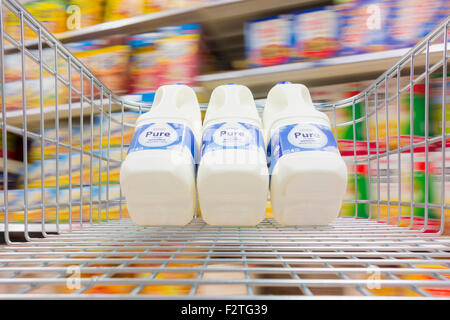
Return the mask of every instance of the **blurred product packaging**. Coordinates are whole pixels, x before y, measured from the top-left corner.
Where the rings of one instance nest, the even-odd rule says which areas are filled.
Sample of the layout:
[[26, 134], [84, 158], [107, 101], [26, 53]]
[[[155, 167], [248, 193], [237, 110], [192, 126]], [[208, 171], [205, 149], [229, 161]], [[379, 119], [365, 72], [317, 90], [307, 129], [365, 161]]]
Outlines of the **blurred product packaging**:
[[391, 48], [387, 39], [389, 31], [388, 24], [388, 18], [391, 4], [391, 0], [353, 0], [343, 2], [337, 1], [339, 4], [335, 8], [339, 21], [338, 34], [338, 39], [340, 47], [337, 55], [351, 55], [386, 50]]
[[[355, 217], [368, 219], [370, 215], [369, 209], [370, 203], [359, 202], [357, 203], [353, 200], [369, 200], [369, 187], [370, 189], [368, 166], [367, 164], [357, 164], [355, 169], [355, 165], [348, 165], [348, 181], [345, 199], [341, 207], [341, 215], [344, 217]], [[348, 164], [353, 162], [353, 157], [344, 157]]]
[[388, 41], [393, 48], [411, 47], [430, 32], [444, 19], [450, 14], [450, 4], [448, 0], [390, 0], [389, 4], [391, 8], [388, 22], [389, 26], [389, 34]]
[[[119, 36], [114, 36], [96, 40], [90, 40], [72, 43], [66, 45], [73, 54], [79, 59], [112, 91], [116, 94], [123, 94], [128, 92], [128, 62], [130, 54], [130, 47], [125, 42], [125, 37]], [[79, 72], [72, 72], [72, 82], [76, 83], [72, 86], [76, 89], [80, 91], [80, 78], [81, 76]], [[91, 85], [85, 77], [83, 80], [83, 94], [90, 97]], [[79, 96], [73, 92], [72, 99], [79, 99]], [[98, 90], [94, 89], [94, 96], [98, 96]]]
[[154, 32], [156, 33], [149, 33], [132, 36], [128, 38], [128, 43], [131, 48], [131, 53], [129, 67], [130, 84], [128, 92], [132, 94], [151, 91], [155, 91], [161, 83], [160, 77], [162, 70], [160, 65], [158, 62], [158, 52], [156, 49], [156, 42], [161, 37], [160, 33]]
[[[432, 122], [430, 126], [430, 136], [440, 136], [444, 133], [443, 130], [443, 113], [445, 116], [445, 133], [450, 133], [450, 77], [449, 79], [450, 74], [447, 74], [446, 83], [445, 82], [442, 73], [438, 73], [431, 76], [430, 81], [430, 118]], [[446, 138], [446, 146], [450, 148], [450, 138]], [[443, 100], [443, 94], [445, 88], [446, 92], [445, 103]]]
[[[30, 1], [23, 3], [24, 8], [30, 12], [33, 16], [45, 26], [45, 28], [53, 34], [57, 34], [66, 31], [66, 1], [62, 0], [40, 0], [38, 1]], [[19, 17], [12, 12], [8, 12], [5, 23], [5, 31], [9, 33], [15, 40], [21, 41], [20, 24]], [[24, 39], [37, 38], [38, 34], [28, 26], [25, 26], [24, 31]]]
[[308, 58], [314, 59], [319, 58], [325, 58], [335, 56], [338, 49], [338, 21], [336, 12], [334, 11], [332, 7], [322, 7], [324, 8], [313, 9], [297, 13], [294, 17], [292, 26], [295, 39], [295, 47], [294, 58], [302, 60]]
[[292, 15], [283, 15], [279, 16], [251, 21], [245, 24], [245, 36], [246, 56], [249, 67], [257, 67], [275, 65], [291, 62], [294, 48], [294, 38], [292, 32]]
[[68, 15], [67, 20], [67, 30], [73, 30], [86, 27], [95, 25], [104, 22], [104, 10], [105, 0], [69, 0], [67, 10]]
[[186, 25], [163, 27], [158, 30], [161, 36], [156, 43], [158, 54], [157, 60], [161, 69], [160, 78], [161, 84], [169, 84], [182, 83], [192, 87], [195, 83], [195, 78], [198, 74], [200, 69], [200, 48], [201, 26], [198, 24], [186, 24]]
[[106, 0], [105, 11], [105, 21], [111, 21], [142, 15], [144, 12], [144, 0], [129, 0], [125, 1], [121, 0]]

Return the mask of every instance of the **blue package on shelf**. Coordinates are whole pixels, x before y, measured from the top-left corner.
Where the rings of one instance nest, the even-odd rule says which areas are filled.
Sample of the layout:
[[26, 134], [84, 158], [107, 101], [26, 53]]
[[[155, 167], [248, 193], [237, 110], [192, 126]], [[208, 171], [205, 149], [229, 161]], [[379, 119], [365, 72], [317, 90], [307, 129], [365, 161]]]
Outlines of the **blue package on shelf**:
[[388, 50], [392, 48], [391, 44], [388, 37], [388, 19], [391, 8], [391, 0], [354, 0], [343, 4], [337, 5], [335, 9], [338, 15], [339, 23], [339, 42], [340, 48], [338, 52], [339, 56], [351, 55]]
[[247, 22], [244, 27], [246, 59], [247, 58], [249, 67], [258, 67], [282, 64], [287, 63], [292, 61], [292, 55], [294, 48], [294, 36], [292, 32], [293, 15], [281, 15], [278, 16], [255, 20]]
[[391, 11], [388, 18], [389, 36], [388, 41], [392, 44], [393, 48], [397, 48], [412, 47], [421, 39], [434, 29], [438, 24], [450, 14], [450, 1], [446, 0], [390, 0]]
[[311, 58], [325, 58], [335, 56], [338, 49], [338, 17], [336, 12], [333, 7], [321, 7], [295, 13], [292, 25], [292, 33], [294, 37], [294, 60], [301, 60]]

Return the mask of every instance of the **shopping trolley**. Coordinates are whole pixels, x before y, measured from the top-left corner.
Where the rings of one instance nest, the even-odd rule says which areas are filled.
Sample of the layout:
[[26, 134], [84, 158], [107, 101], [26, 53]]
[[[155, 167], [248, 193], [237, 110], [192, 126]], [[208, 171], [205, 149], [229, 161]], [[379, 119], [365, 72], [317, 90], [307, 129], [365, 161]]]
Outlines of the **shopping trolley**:
[[[328, 227], [283, 227], [269, 217], [256, 227], [209, 227], [198, 217], [185, 227], [138, 227], [129, 218], [116, 176], [133, 131], [134, 117], [148, 110], [148, 105], [130, 102], [113, 93], [23, 8], [12, 0], [2, 0], [0, 39], [1, 51], [1, 128], [3, 151], [8, 149], [7, 133], [14, 133], [23, 137], [23, 186], [16, 190], [9, 187], [7, 178], [12, 166], [6, 151], [3, 155], [3, 186], [0, 208], [3, 243], [0, 247], [0, 299], [19, 298], [185, 298], [189, 299], [238, 297], [242, 299], [313, 298], [317, 296], [356, 296], [373, 298], [381, 296], [426, 297], [448, 297], [450, 290], [450, 241], [448, 224], [450, 205], [446, 200], [445, 184], [449, 181], [446, 154], [450, 133], [447, 123], [447, 47], [449, 18], [362, 92], [348, 99], [331, 104], [318, 104], [317, 108], [329, 114], [335, 134], [341, 127], [352, 131], [352, 139], [343, 148], [354, 181], [349, 184], [356, 196], [345, 200], [339, 217]], [[424, 134], [418, 138], [414, 127], [416, 116], [414, 106], [416, 85], [422, 85], [424, 97]], [[401, 100], [405, 97], [409, 106], [409, 134], [401, 135]], [[430, 114], [429, 97], [433, 83], [441, 92], [437, 110]], [[345, 108], [351, 111], [352, 121], [340, 122], [338, 113]], [[7, 14], [14, 16], [17, 23], [12, 30], [4, 21]], [[15, 77], [16, 96], [12, 97], [8, 80]], [[431, 128], [428, 119], [440, 114], [438, 125]], [[437, 182], [438, 187], [432, 196], [428, 189]], [[365, 196], [360, 192], [362, 183], [367, 183]], [[7, 68], [16, 68], [19, 72], [8, 73]], [[27, 162], [31, 155], [38, 159], [32, 163]], [[423, 174], [417, 176], [417, 161]], [[28, 151], [28, 142], [37, 147]], [[357, 178], [365, 172], [367, 180]], [[46, 173], [54, 172], [53, 181]], [[11, 64], [12, 56], [19, 60]]]

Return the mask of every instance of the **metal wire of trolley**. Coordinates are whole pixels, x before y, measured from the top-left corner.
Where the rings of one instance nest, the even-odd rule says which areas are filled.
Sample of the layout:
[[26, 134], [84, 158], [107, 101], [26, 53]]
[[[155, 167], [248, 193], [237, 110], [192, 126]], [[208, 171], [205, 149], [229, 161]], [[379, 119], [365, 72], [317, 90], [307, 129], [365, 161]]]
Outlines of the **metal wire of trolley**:
[[[126, 101], [109, 90], [77, 59], [14, 0], [1, 0], [2, 9], [18, 17], [18, 34], [7, 33], [3, 14], [0, 18], [2, 119], [1, 127], [3, 150], [7, 150], [7, 132], [19, 134], [26, 143], [29, 139], [40, 142], [41, 175], [37, 203], [30, 200], [28, 152], [25, 142], [23, 147], [24, 169], [23, 196], [13, 204], [10, 196], [14, 191], [8, 189], [8, 154], [4, 152], [3, 161], [4, 182], [0, 207], [2, 233], [5, 244], [0, 246], [0, 299], [29, 298], [133, 298], [203, 298], [208, 297], [223, 298], [229, 295], [243, 299], [264, 298], [268, 299], [311, 298], [326, 296], [361, 296], [375, 298], [379, 296], [432, 297], [448, 296], [450, 285], [450, 237], [446, 236], [445, 213], [450, 210], [450, 205], [445, 203], [446, 160], [446, 144], [450, 134], [446, 126], [447, 50], [449, 18], [361, 93], [351, 98], [329, 105], [321, 104], [316, 107], [328, 112], [334, 121], [334, 130], [349, 125], [353, 132], [351, 167], [356, 177], [358, 164], [367, 165], [369, 174], [369, 198], [345, 200], [356, 207], [354, 217], [339, 217], [332, 225], [325, 227], [282, 227], [269, 218], [256, 227], [210, 227], [197, 217], [186, 227], [138, 227], [126, 218], [126, 206], [121, 196], [113, 197], [110, 192], [114, 185], [110, 180], [110, 169], [120, 163], [127, 146], [123, 133], [134, 124], [125, 121], [124, 114], [130, 110], [140, 114], [149, 108], [144, 105]], [[413, 103], [413, 86], [425, 82], [425, 137], [417, 142], [412, 127], [405, 143], [400, 140], [400, 96], [406, 94]], [[430, 156], [439, 156], [438, 175], [441, 182], [440, 200], [432, 202], [426, 191], [424, 201], [415, 201], [413, 171], [416, 156], [425, 162], [425, 191], [430, 184]], [[428, 104], [430, 77], [435, 72], [442, 72], [442, 121], [440, 134], [430, 136]], [[9, 110], [5, 74], [5, 56], [15, 53], [21, 62], [19, 111]], [[44, 162], [45, 152], [49, 146], [54, 147], [56, 172], [60, 172], [59, 155], [69, 153], [68, 184], [63, 186], [57, 173], [54, 189], [46, 186]], [[37, 67], [39, 94], [38, 109], [29, 108], [27, 89], [27, 69], [31, 64]], [[400, 184], [401, 154], [410, 156], [410, 194], [402, 194]], [[120, 157], [111, 157], [111, 126], [120, 126]], [[382, 139], [378, 123], [380, 119], [397, 122], [394, 142], [388, 133]], [[55, 102], [48, 106], [44, 102], [44, 75], [52, 80]], [[361, 142], [366, 151], [357, 153], [356, 124], [362, 124], [367, 134], [367, 141]], [[347, 123], [337, 123], [336, 112], [345, 107], [352, 108], [353, 120]], [[66, 120], [69, 141], [60, 141], [60, 126]], [[369, 143], [370, 129], [369, 122], [375, 118], [375, 140]], [[46, 136], [45, 131], [50, 122], [55, 126], [56, 136]], [[37, 47], [29, 47], [26, 40], [30, 33], [37, 39]], [[371, 214], [363, 219], [357, 212], [365, 204]], [[355, 105], [364, 104], [364, 116], [356, 116]], [[100, 130], [94, 129], [94, 116], [101, 114]], [[387, 182], [387, 200], [381, 196], [380, 185]], [[389, 158], [398, 158], [398, 167], [389, 168]], [[76, 167], [77, 161], [88, 163], [89, 172], [83, 172], [83, 165]], [[394, 104], [397, 109], [395, 117], [389, 114], [389, 104]], [[61, 103], [59, 90], [64, 90], [68, 102]], [[423, 209], [423, 218], [413, 215], [416, 208]], [[50, 188], [56, 197], [50, 201], [46, 198]], [[93, 166], [97, 163], [99, 172], [94, 177]], [[406, 75], [408, 82], [402, 86], [401, 77]], [[75, 124], [79, 125], [80, 132], [72, 132]], [[50, 64], [44, 55], [51, 51]], [[354, 188], [357, 195], [358, 182], [355, 178]], [[415, 115], [410, 107], [411, 124]], [[438, 218], [431, 218], [431, 210]]]

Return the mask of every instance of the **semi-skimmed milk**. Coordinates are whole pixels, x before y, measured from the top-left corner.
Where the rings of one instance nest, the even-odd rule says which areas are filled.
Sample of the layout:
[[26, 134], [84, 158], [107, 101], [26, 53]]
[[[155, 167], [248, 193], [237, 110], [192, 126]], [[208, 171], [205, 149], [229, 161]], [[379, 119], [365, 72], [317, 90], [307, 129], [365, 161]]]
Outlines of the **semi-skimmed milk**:
[[197, 179], [197, 185], [200, 207], [203, 219], [209, 224], [214, 225], [251, 226], [257, 224], [264, 219], [268, 192], [269, 178], [261, 123], [252, 94], [248, 88], [241, 85], [230, 84], [217, 87], [212, 94], [204, 120], [202, 142], [200, 151], [201, 157], [199, 164]]
[[120, 174], [120, 183], [127, 202], [128, 211], [133, 221], [140, 225], [185, 225], [192, 220], [196, 206], [195, 169], [198, 150], [201, 134], [201, 119], [200, 108], [195, 93], [190, 87], [183, 85], [169, 85], [160, 87], [156, 92], [154, 102], [150, 111], [142, 115], [137, 119], [135, 132], [126, 157], [122, 164]]
[[314, 108], [308, 89], [302, 84], [280, 83], [271, 89], [268, 95], [263, 116], [264, 132], [265, 139], [268, 143], [267, 155], [269, 163], [269, 170], [271, 175], [270, 190], [272, 209], [276, 220], [283, 225], [326, 225], [333, 221], [338, 215], [347, 184], [347, 168], [340, 154], [334, 137], [331, 130], [328, 116]]

